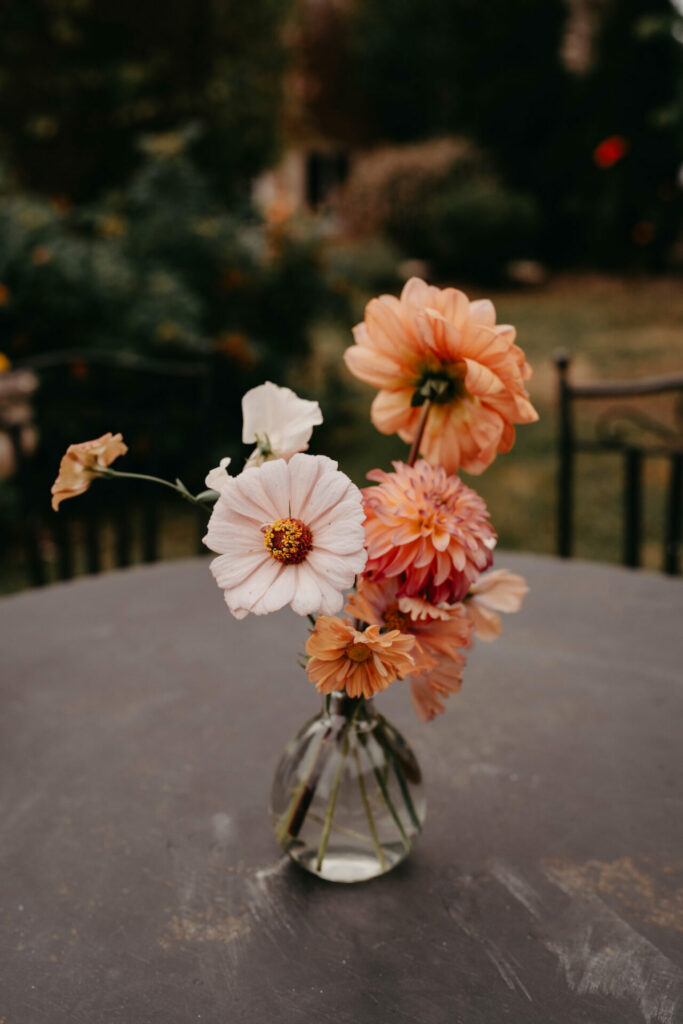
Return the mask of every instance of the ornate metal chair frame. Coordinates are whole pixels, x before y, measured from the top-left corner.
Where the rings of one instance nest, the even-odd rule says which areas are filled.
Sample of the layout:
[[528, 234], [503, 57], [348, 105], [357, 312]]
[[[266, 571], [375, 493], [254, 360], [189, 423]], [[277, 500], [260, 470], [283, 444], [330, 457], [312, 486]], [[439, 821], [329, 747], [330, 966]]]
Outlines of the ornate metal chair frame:
[[[575, 453], [614, 451], [623, 455], [624, 474], [623, 478], [624, 518], [622, 561], [626, 566], [639, 567], [641, 554], [643, 470], [645, 459], [655, 455], [669, 460], [669, 476], [665, 512], [663, 571], [674, 576], [680, 571], [681, 547], [683, 536], [683, 373], [646, 377], [631, 381], [619, 380], [573, 384], [569, 377], [570, 357], [566, 351], [559, 351], [555, 357], [558, 374], [558, 486], [557, 553], [564, 558], [572, 557], [574, 536], [573, 507], [575, 484]], [[615, 405], [602, 414], [597, 421], [595, 441], [579, 440], [576, 434], [573, 404], [576, 400], [625, 399], [669, 393], [681, 393], [678, 411], [679, 429], [674, 429], [650, 415], [624, 404]], [[633, 441], [628, 429], [637, 429], [640, 440]]]
[[[95, 366], [170, 379], [197, 380], [198, 390], [197, 420], [201, 423], [202, 442], [207, 443], [211, 398], [211, 364], [207, 361], [163, 360], [146, 358], [134, 354], [75, 348], [44, 353], [22, 363], [17, 369], [30, 370], [39, 377], [42, 371], [73, 365]], [[46, 494], [46, 509], [35, 508], [27, 495], [29, 489], [21, 485], [31, 475], [31, 456], [27, 456], [21, 441], [21, 427], [11, 429], [22, 508], [22, 538], [29, 577], [33, 586], [42, 586], [49, 580], [41, 548], [41, 534], [46, 521], [49, 498]], [[143, 561], [150, 562], [158, 560], [159, 516], [159, 495], [151, 489], [142, 497], [141, 542]], [[85, 502], [81, 512], [86, 571], [97, 574], [102, 568], [100, 553], [100, 519], [97, 508]], [[74, 550], [69, 525], [64, 516], [54, 515], [50, 521], [50, 531], [57, 549], [56, 573], [59, 579], [70, 579], [74, 574]], [[132, 536], [130, 511], [125, 504], [119, 504], [114, 525], [114, 557], [118, 567], [129, 565], [131, 560]]]

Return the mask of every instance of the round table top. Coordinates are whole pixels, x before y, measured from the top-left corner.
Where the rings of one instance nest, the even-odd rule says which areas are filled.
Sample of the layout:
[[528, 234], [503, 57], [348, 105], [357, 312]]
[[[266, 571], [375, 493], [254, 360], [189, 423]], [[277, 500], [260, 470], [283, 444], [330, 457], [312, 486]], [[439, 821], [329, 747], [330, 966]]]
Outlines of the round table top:
[[592, 564], [499, 554], [497, 564], [524, 573], [531, 587], [523, 612], [508, 618], [499, 641], [471, 652], [463, 690], [431, 725], [414, 719], [405, 685], [396, 683], [377, 705], [408, 737], [423, 767], [429, 808], [425, 832], [406, 862], [384, 877], [353, 886], [332, 885], [304, 872], [281, 855], [270, 829], [266, 805], [275, 764], [288, 738], [319, 707], [319, 698], [296, 662], [308, 623], [288, 612], [236, 622], [228, 614], [203, 559], [132, 569], [21, 594], [0, 602], [2, 742], [0, 788], [1, 1023], [6, 1024], [208, 1024], [407, 1021], [413, 1024], [683, 1022], [683, 832], [680, 723], [683, 706], [683, 588], [678, 580]]

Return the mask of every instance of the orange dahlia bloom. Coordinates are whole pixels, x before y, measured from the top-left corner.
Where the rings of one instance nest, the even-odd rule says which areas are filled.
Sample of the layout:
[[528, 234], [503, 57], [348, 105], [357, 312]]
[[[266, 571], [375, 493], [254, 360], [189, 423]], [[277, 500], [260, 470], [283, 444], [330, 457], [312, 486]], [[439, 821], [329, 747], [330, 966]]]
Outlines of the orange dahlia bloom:
[[463, 599], [480, 573], [492, 564], [496, 535], [488, 520], [488, 511], [482, 498], [455, 476], [449, 476], [442, 467], [433, 468], [427, 461], [419, 460], [413, 467], [395, 462], [393, 474], [374, 469], [367, 477], [380, 484], [362, 491], [366, 518], [365, 526], [368, 557], [365, 574], [373, 579], [401, 577], [398, 594], [424, 598], [433, 605], [458, 602]]
[[349, 697], [370, 697], [386, 688], [398, 678], [402, 679], [410, 673], [414, 665], [412, 651], [415, 645], [415, 639], [395, 629], [382, 634], [378, 625], [371, 625], [363, 631], [356, 630], [350, 620], [329, 616], [319, 616], [306, 645], [306, 652], [310, 656], [306, 668], [309, 677], [316, 685], [318, 692], [328, 694], [338, 690], [345, 690]]
[[471, 302], [462, 291], [432, 287], [415, 277], [404, 286], [400, 299], [386, 295], [368, 302], [364, 321], [353, 329], [356, 344], [345, 351], [346, 365], [356, 377], [380, 389], [371, 408], [372, 423], [384, 434], [396, 433], [409, 444], [415, 437], [422, 403], [429, 398], [432, 403], [419, 452], [433, 465], [442, 465], [451, 474], [461, 468], [478, 475], [495, 459], [497, 453], [510, 451], [515, 439], [514, 424], [529, 423], [539, 419], [523, 383], [533, 374], [522, 350], [515, 343], [515, 329], [508, 325], [496, 325], [495, 307], [488, 299]]
[[94, 440], [70, 445], [61, 460], [58, 475], [51, 489], [52, 496], [52, 508], [57, 511], [61, 501], [85, 492], [89, 487], [93, 477], [97, 475], [99, 469], [108, 467], [117, 457], [126, 453], [128, 449], [120, 433], [113, 435], [109, 432]]
[[460, 690], [466, 659], [463, 649], [470, 648], [472, 641], [472, 622], [462, 603], [441, 609], [421, 599], [398, 595], [399, 581], [393, 578], [379, 583], [360, 578], [357, 592], [349, 597], [345, 611], [357, 618], [382, 628], [395, 628], [415, 638], [413, 657], [415, 666], [411, 672], [411, 695], [418, 717], [426, 721], [446, 710], [441, 699]]

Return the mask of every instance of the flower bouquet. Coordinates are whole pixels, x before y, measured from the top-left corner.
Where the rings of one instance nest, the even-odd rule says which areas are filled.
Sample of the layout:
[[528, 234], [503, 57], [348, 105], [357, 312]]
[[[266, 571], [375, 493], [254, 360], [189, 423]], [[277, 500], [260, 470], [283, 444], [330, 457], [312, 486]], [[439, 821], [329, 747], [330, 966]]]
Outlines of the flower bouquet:
[[344, 358], [351, 373], [379, 389], [372, 406], [371, 420], [382, 433], [396, 434], [411, 447], [405, 461], [367, 473], [372, 485], [360, 491], [329, 457], [307, 453], [313, 428], [323, 421], [318, 403], [301, 399], [292, 390], [267, 382], [243, 396], [243, 442], [254, 447], [241, 472], [231, 476], [228, 458], [206, 475], [206, 490], [193, 495], [184, 484], [114, 470], [111, 463], [127, 450], [120, 434], [69, 446], [53, 488], [53, 507], [87, 489], [95, 478], [137, 478], [155, 481], [211, 513], [204, 542], [217, 556], [209, 565], [231, 613], [237, 619], [274, 612], [287, 605], [310, 620], [304, 668], [323, 700], [322, 710], [290, 740], [275, 774], [270, 809], [278, 842], [304, 868], [331, 880], [356, 881], [384, 873], [406, 856], [424, 824], [425, 808], [419, 764], [405, 740], [375, 708], [373, 698], [398, 680], [407, 680], [417, 717], [427, 722], [444, 711], [444, 700], [460, 689], [466, 657], [474, 636], [491, 641], [502, 629], [498, 613], [518, 610], [527, 589], [523, 579], [504, 570], [490, 571], [496, 538], [484, 500], [458, 477], [459, 469], [478, 475], [515, 442], [515, 425], [538, 419], [524, 386], [532, 372], [510, 326], [497, 324], [494, 306], [487, 300], [471, 302], [462, 291], [432, 287], [412, 278], [397, 298], [385, 295], [370, 301]]

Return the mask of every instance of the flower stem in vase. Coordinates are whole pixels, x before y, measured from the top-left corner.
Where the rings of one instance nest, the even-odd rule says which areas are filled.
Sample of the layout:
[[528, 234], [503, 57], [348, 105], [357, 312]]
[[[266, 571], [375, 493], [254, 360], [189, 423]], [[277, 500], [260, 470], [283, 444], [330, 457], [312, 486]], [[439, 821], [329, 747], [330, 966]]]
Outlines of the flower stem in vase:
[[375, 764], [371, 753], [368, 747], [366, 738], [363, 734], [359, 734], [358, 738], [366, 752], [385, 803], [398, 829], [406, 849], [410, 849], [411, 843], [406, 833], [403, 825], [389, 793], [387, 783], [382, 770]]
[[328, 804], [316, 862], [316, 870], [320, 871], [322, 866], [328, 842], [341, 779], [349, 748], [349, 732], [347, 727], [344, 734], [344, 741], [341, 755], [338, 763]]
[[[337, 742], [348, 730], [354, 721], [363, 701], [362, 697], [355, 707], [351, 716], [342, 720], [341, 728], [330, 725], [323, 734], [311, 762], [310, 767], [295, 792], [285, 814], [282, 817], [276, 829], [276, 835], [282, 846], [289, 839], [296, 839], [306, 819], [307, 814], [316, 792], [325, 761], [321, 757], [331, 742]], [[325, 697], [325, 712], [330, 715], [330, 696]]]
[[383, 871], [387, 870], [386, 861], [380, 844], [374, 819], [370, 805], [363, 775], [363, 770], [361, 764], [357, 746], [354, 744], [353, 752], [357, 770], [360, 793], [377, 857]]
[[309, 771], [296, 789], [291, 802], [280, 822], [276, 831], [278, 841], [282, 844], [289, 838], [296, 838], [306, 818], [307, 812], [313, 800], [322, 769], [318, 767], [322, 752], [330, 738], [334, 735], [333, 729], [329, 727], [323, 735], [313, 757]]
[[315, 792], [315, 785], [311, 785], [314, 768], [326, 738], [323, 736], [316, 752], [311, 771], [307, 777], [303, 779], [293, 794], [292, 800], [285, 814], [280, 821], [276, 830], [276, 837], [283, 846], [288, 838], [295, 839], [304, 821]]
[[[387, 762], [392, 768], [402, 794], [407, 811], [415, 828], [421, 832], [421, 824], [415, 809], [407, 783], [404, 771], [406, 764], [397, 754], [389, 738], [384, 731], [383, 722], [376, 731], [377, 739], [384, 752]], [[408, 765], [412, 772], [414, 766]], [[415, 766], [419, 773], [419, 767]]]

